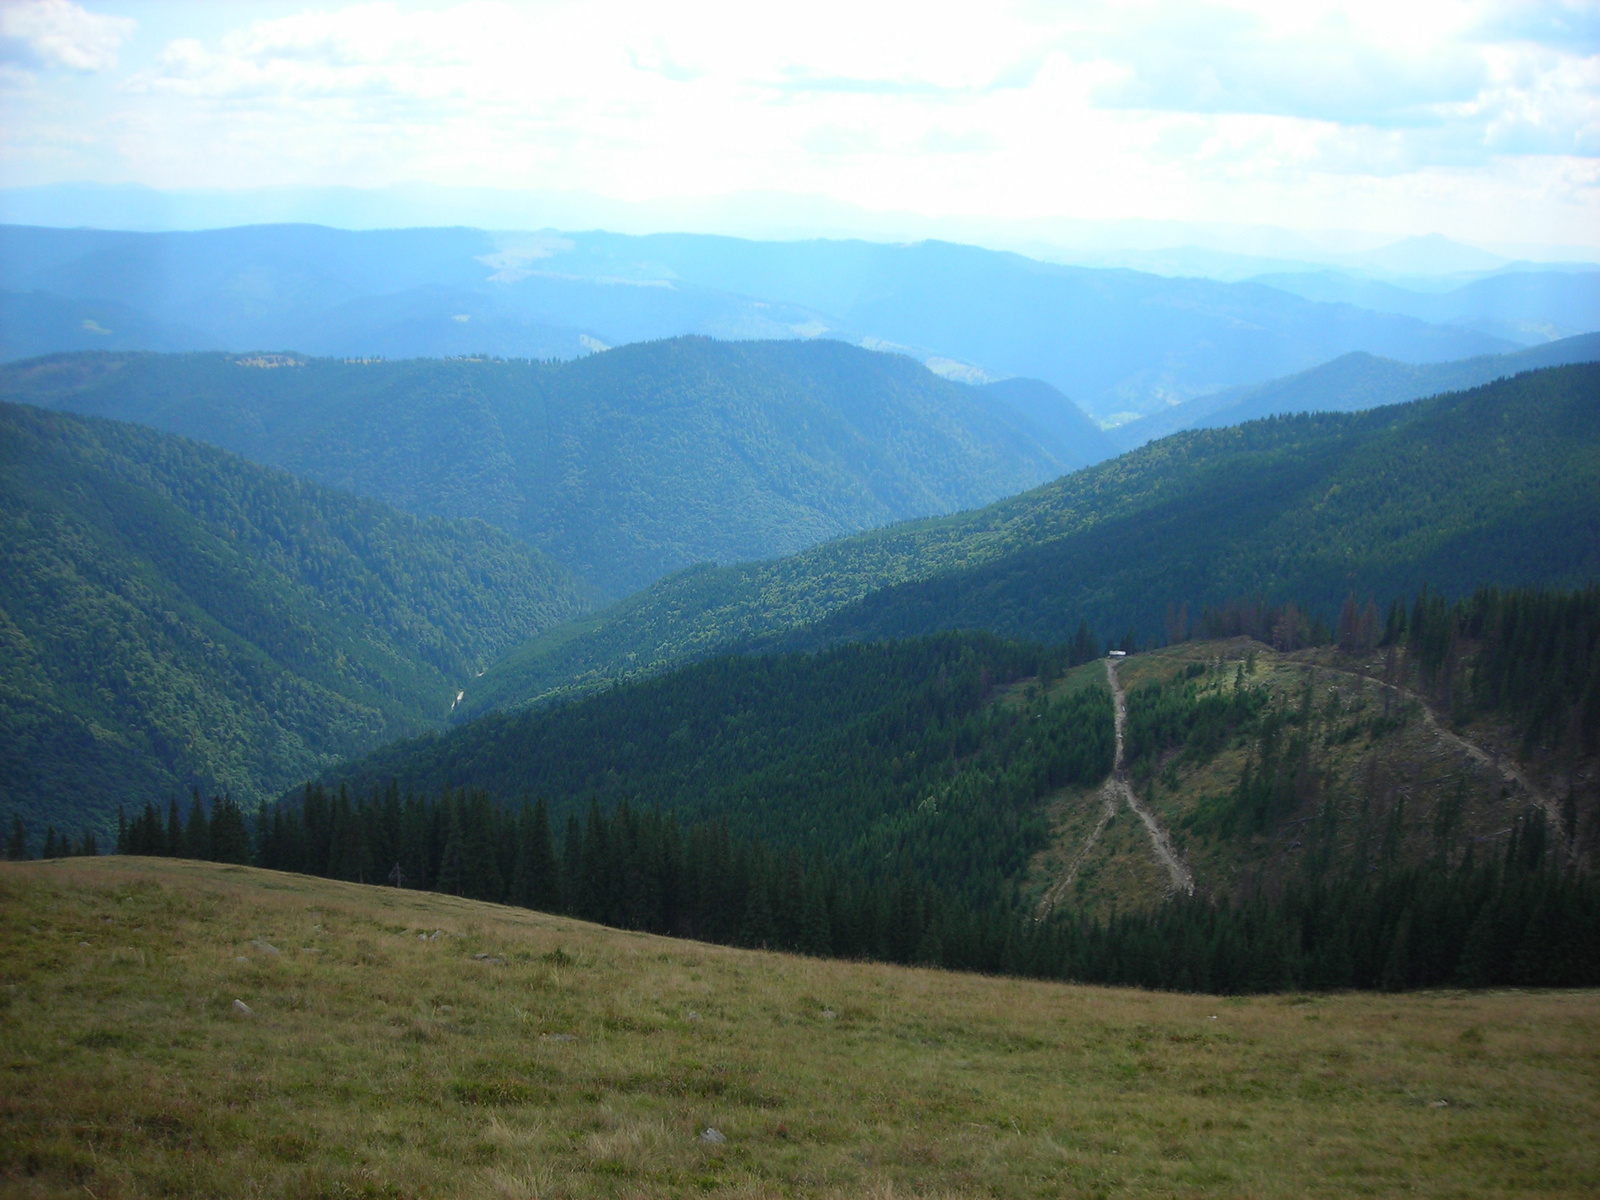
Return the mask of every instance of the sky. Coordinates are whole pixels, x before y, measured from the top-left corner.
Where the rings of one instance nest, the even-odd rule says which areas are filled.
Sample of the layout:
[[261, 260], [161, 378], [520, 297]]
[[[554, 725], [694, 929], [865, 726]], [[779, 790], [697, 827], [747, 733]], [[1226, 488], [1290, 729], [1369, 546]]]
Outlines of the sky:
[[580, 191], [632, 202], [754, 193], [820, 197], [866, 209], [1008, 220], [1140, 218], [1449, 236], [1475, 242], [1600, 245], [1600, 3], [1487, 2], [1055, 3], [662, 3], [658, 0], [318, 4], [0, 0], [0, 187], [86, 181], [184, 188], [437, 186]]

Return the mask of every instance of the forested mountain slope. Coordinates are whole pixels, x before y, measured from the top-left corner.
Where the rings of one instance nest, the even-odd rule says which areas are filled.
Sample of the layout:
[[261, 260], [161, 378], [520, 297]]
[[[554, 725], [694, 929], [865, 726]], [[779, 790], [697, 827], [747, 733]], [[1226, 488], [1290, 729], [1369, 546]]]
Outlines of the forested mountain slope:
[[[1333, 629], [1291, 604], [1208, 608], [1161, 651], [1100, 660], [1086, 631], [1052, 651], [972, 633], [840, 646], [815, 655], [716, 658], [553, 709], [489, 715], [447, 734], [398, 744], [335, 770], [264, 818], [257, 844], [261, 864], [352, 879], [374, 879], [393, 863], [413, 885], [719, 941], [993, 970], [1062, 973], [1188, 989], [1401, 987], [1594, 981], [1600, 962], [1585, 950], [1600, 919], [1592, 871], [1600, 850], [1600, 590], [1482, 589], [1453, 606], [1432, 593], [1379, 607], [1348, 598]], [[192, 835], [164, 836], [160, 810], [148, 810], [127, 841], [134, 853], [191, 853]]]
[[424, 520], [245, 462], [225, 452], [140, 427], [0, 404], [0, 807], [75, 833], [85, 822], [104, 830], [118, 803], [200, 786], [249, 800], [333, 761], [443, 721], [462, 685], [507, 646], [584, 610], [576, 583], [544, 555], [477, 521]]
[[1191, 469], [1170, 495], [1136, 512], [1108, 515], [1069, 536], [1019, 548], [986, 564], [880, 590], [825, 619], [806, 638], [905, 636], [948, 628], [979, 629], [1050, 641], [1065, 638], [1080, 619], [1107, 633], [1135, 629], [1145, 640], [1162, 634], [1167, 604], [1220, 605], [1231, 597], [1263, 593], [1331, 612], [1350, 589], [1378, 597], [1410, 594], [1427, 585], [1457, 596], [1484, 582], [1577, 584], [1600, 572], [1600, 364], [1552, 369], [1351, 421], [1323, 415], [1281, 418], [1212, 435], [1180, 435], [1157, 445]]
[[1534, 372], [1467, 392], [1356, 414], [1322, 414], [1183, 433], [979, 511], [877, 531], [772, 562], [685, 572], [596, 616], [516, 650], [469, 689], [463, 712], [532, 700], [760, 638], [777, 645], [792, 630], [793, 645], [971, 627], [1056, 642], [1086, 620], [1098, 635], [1161, 636], [1169, 603], [1197, 606], [1255, 592], [1333, 608], [1349, 589], [1394, 596], [1428, 585], [1460, 593], [1482, 582], [1579, 582], [1600, 569], [1600, 365], [1581, 365]]
[[[1109, 696], [1103, 685], [1068, 688], [1051, 701], [1037, 693], [1009, 695], [1004, 686], [1026, 677], [1058, 677], [1071, 655], [978, 635], [951, 635], [887, 645], [844, 646], [816, 655], [718, 658], [556, 708], [490, 715], [450, 732], [399, 743], [325, 773], [325, 783], [349, 784], [360, 797], [379, 789], [435, 797], [451, 788], [471, 788], [500, 799], [540, 797], [558, 829], [596, 803], [607, 813], [621, 801], [642, 813], [658, 806], [678, 821], [723, 823], [735, 839], [758, 838], [778, 853], [796, 850], [881, 881], [905, 877], [937, 885], [972, 906], [992, 906], [1047, 838], [1041, 800], [1055, 788], [1097, 783], [1111, 767], [1112, 724]], [[403, 868], [417, 880], [434, 880], [442, 868], [443, 841], [428, 849], [423, 840], [407, 847]], [[513, 872], [483, 860], [472, 874], [509, 880]], [[499, 855], [508, 839], [492, 836], [474, 843]]]
[[684, 338], [636, 345], [569, 362], [442, 361], [358, 362], [257, 355], [76, 355], [30, 361], [0, 369], [0, 397], [159, 426], [424, 515], [480, 517], [542, 549], [608, 595], [622, 595], [692, 563], [767, 558], [889, 522], [977, 507], [1104, 456], [1110, 448], [1063, 396], [1065, 412], [1050, 430], [986, 390], [947, 382], [910, 359], [823, 341], [726, 343]]
[[1059, 459], [1076, 467], [1086, 466], [1116, 456], [1121, 447], [1079, 408], [1057, 389], [1043, 380], [1013, 377], [983, 385], [982, 390], [1012, 412], [1029, 421], [1047, 438], [1046, 445], [1054, 451]]
[[1273, 415], [1323, 411], [1356, 411], [1464, 389], [1539, 368], [1600, 360], [1600, 333], [1588, 333], [1506, 354], [1482, 356], [1455, 362], [1412, 364], [1356, 351], [1296, 375], [1258, 385], [1235, 388], [1196, 399], [1110, 431], [1110, 438], [1123, 448], [1131, 448], [1184, 428], [1220, 427]]

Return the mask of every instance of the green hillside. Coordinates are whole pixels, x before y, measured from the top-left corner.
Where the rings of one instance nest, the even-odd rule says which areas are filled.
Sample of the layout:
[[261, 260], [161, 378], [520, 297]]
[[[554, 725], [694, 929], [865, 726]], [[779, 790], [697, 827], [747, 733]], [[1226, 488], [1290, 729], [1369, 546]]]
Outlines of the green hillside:
[[[1206, 991], [1594, 982], [1600, 899], [1592, 869], [1600, 855], [1600, 588], [1576, 592], [1484, 589], [1454, 606], [1430, 594], [1380, 613], [1347, 601], [1335, 631], [1320, 630], [1294, 606], [1233, 605], [1201, 614], [1200, 639], [1121, 659], [1097, 659], [1086, 632], [1055, 652], [974, 633], [841, 646], [815, 655], [715, 658], [553, 709], [493, 714], [447, 734], [397, 744], [330, 773], [263, 818], [253, 849], [234, 847], [234, 861], [358, 881], [397, 876], [415, 887], [566, 913], [619, 926], [817, 954]], [[225, 858], [197, 815], [146, 809], [120, 846], [125, 852]]]
[[1429, 586], [1457, 596], [1486, 581], [1580, 583], [1600, 572], [1600, 364], [1532, 373], [1442, 400], [1382, 411], [1364, 427], [1325, 416], [1282, 418], [1241, 429], [1238, 438], [1169, 438], [1172, 454], [1191, 468], [1169, 497], [1135, 512], [1109, 514], [1072, 536], [1020, 548], [990, 563], [884, 589], [824, 619], [797, 640], [906, 636], [948, 628], [985, 629], [1015, 637], [1059, 641], [1080, 619], [1107, 633], [1132, 628], [1145, 640], [1162, 637], [1168, 605], [1220, 605], [1232, 597], [1260, 593], [1330, 614], [1347, 592], [1396, 597]]
[[[558, 828], [594, 803], [662, 809], [687, 822], [723, 821], [736, 839], [758, 837], [782, 852], [794, 849], [879, 880], [905, 874], [959, 896], [968, 907], [992, 906], [1048, 837], [1040, 800], [1056, 787], [1097, 783], [1111, 767], [1112, 713], [1105, 687], [1069, 688], [1054, 700], [1022, 692], [997, 704], [995, 690], [1025, 678], [1057, 675], [1073, 656], [979, 635], [951, 635], [909, 642], [839, 647], [820, 655], [719, 658], [557, 708], [493, 714], [444, 734], [392, 745], [324, 776], [363, 795], [392, 784], [401, 792], [435, 796], [466, 785], [502, 798], [545, 797]], [[432, 882], [441, 872], [442, 843], [430, 852], [420, 843], [399, 853], [409, 877]], [[484, 871], [509, 885], [516, 865], [509, 860]], [[481, 842], [508, 850], [515, 839], [508, 834]], [[320, 872], [330, 851], [298, 865]], [[468, 894], [505, 898], [492, 888]]]
[[1101, 638], [1131, 629], [1142, 639], [1164, 636], [1168, 604], [1198, 607], [1256, 593], [1333, 610], [1349, 590], [1392, 597], [1430, 586], [1461, 594], [1484, 581], [1577, 583], [1600, 571], [1600, 366], [1589, 364], [1533, 372], [1467, 392], [1356, 414], [1319, 414], [1183, 433], [976, 512], [895, 526], [769, 562], [684, 572], [593, 617], [520, 646], [468, 689], [463, 715], [662, 668], [730, 645], [813, 646], [844, 638], [904, 636], [950, 628], [974, 628], [1051, 643], [1067, 638], [1085, 619]]
[[1102, 457], [1110, 451], [1077, 411], [1045, 428], [998, 394], [945, 381], [910, 359], [825, 341], [727, 342], [684, 338], [629, 346], [570, 362], [448, 360], [350, 361], [283, 355], [71, 355], [0, 368], [0, 398], [154, 425], [421, 515], [482, 518], [549, 554], [602, 592], [617, 597], [696, 562], [763, 559], [895, 521], [976, 507]]
[[118, 805], [197, 786], [252, 799], [334, 761], [444, 720], [461, 686], [507, 646], [584, 610], [571, 577], [538, 552], [477, 521], [424, 520], [245, 462], [230, 454], [141, 427], [0, 404], [0, 809], [22, 813], [36, 831], [48, 821], [76, 833], [85, 821], [105, 830]]
[[1410, 363], [1358, 351], [1346, 354], [1305, 372], [1260, 384], [1234, 388], [1191, 400], [1113, 430], [1111, 437], [1126, 450], [1183, 429], [1226, 426], [1278, 414], [1329, 411], [1351, 412], [1471, 388], [1527, 371], [1600, 359], [1600, 333], [1588, 333], [1504, 354], [1482, 356], [1450, 362]]

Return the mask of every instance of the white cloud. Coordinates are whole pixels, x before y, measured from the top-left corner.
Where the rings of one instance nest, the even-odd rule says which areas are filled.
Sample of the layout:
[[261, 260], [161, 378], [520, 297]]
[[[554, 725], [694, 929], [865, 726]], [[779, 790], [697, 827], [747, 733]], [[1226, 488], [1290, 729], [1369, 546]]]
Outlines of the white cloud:
[[[1591, 160], [1600, 154], [1600, 26], [1590, 6], [1459, 0], [1147, 2], [1116, 5], [1021, 0], [1010, 6], [821, 0], [799, 7], [715, 2], [673, 5], [637, 0], [470, 0], [464, 4], [380, 3], [328, 6], [253, 20], [249, 4], [231, 30], [199, 37], [173, 26], [122, 79], [114, 102], [83, 111], [81, 140], [59, 137], [64, 121], [10, 136], [0, 164], [83, 162], [82, 170], [167, 185], [376, 184], [404, 181], [593, 191], [627, 200], [765, 190], [821, 194], [871, 207], [1002, 216], [1138, 216], [1380, 222], [1449, 196], [1491, 222], [1536, 191], [1567, 215], [1596, 199]], [[108, 21], [56, 0], [0, 10], [63, 13]], [[106, 63], [116, 41], [80, 57]]]
[[132, 19], [92, 13], [70, 0], [6, 0], [0, 7], [0, 37], [30, 65], [65, 68], [81, 72], [98, 72], [116, 67], [118, 47], [134, 32], [136, 24]]

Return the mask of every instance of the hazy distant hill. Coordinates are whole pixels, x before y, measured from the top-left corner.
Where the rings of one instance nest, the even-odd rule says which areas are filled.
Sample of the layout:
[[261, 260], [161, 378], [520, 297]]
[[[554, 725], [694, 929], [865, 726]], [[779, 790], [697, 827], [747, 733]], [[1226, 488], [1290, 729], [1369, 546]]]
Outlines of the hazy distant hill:
[[1101, 637], [1133, 628], [1141, 637], [1161, 636], [1167, 603], [1208, 604], [1253, 594], [1332, 606], [1350, 589], [1390, 597], [1428, 585], [1458, 592], [1482, 582], [1579, 583], [1600, 570], [1600, 365], [1537, 371], [1471, 391], [1355, 414], [1321, 414], [1176, 435], [977, 512], [892, 527], [770, 562], [682, 572], [586, 621], [520, 647], [469, 688], [463, 714], [647, 671], [734, 644], [813, 645], [842, 638], [896, 636], [952, 628], [977, 628], [1049, 641], [1069, 637], [1082, 619]]
[[46, 293], [0, 291], [0, 361], [12, 361], [61, 351], [126, 350], [178, 351], [215, 348], [218, 343], [203, 333], [162, 322], [119, 302], [67, 299]]
[[967, 246], [932, 241], [905, 246], [852, 242], [749, 243], [683, 234], [630, 239], [598, 234], [586, 236], [561, 262], [576, 258], [580, 269], [642, 270], [659, 261], [679, 279], [752, 295], [771, 296], [829, 314], [850, 328], [898, 342], [930, 347], [997, 372], [1046, 379], [1100, 420], [1120, 411], [1145, 412], [1228, 384], [1261, 381], [1357, 349], [1421, 363], [1511, 348], [1512, 344], [1464, 329], [1434, 327], [1410, 318], [1309, 301], [1257, 284], [1163, 277], [1131, 271], [1070, 267]]
[[1046, 444], [1061, 460], [1075, 467], [1090, 465], [1116, 455], [1121, 449], [1099, 426], [1057, 389], [1042, 380], [1015, 377], [983, 385], [982, 390], [1007, 409], [1031, 423], [1047, 439]]
[[460, 687], [506, 647], [584, 610], [573, 580], [540, 553], [477, 521], [424, 520], [248, 463], [228, 453], [140, 427], [0, 403], [0, 807], [27, 815], [31, 829], [113, 819], [118, 801], [159, 797], [194, 786], [227, 790], [246, 800], [274, 791], [330, 762], [444, 720]]
[[1376, 311], [1407, 315], [1430, 322], [1454, 324], [1528, 344], [1600, 330], [1600, 271], [1588, 264], [1584, 268], [1507, 270], [1441, 291], [1423, 291], [1332, 272], [1260, 275], [1255, 281], [1313, 300], [1351, 304]]
[[1600, 360], [1600, 333], [1581, 335], [1507, 354], [1484, 356], [1450, 363], [1410, 364], [1356, 352], [1296, 375], [1255, 386], [1236, 388], [1199, 398], [1109, 431], [1110, 439], [1126, 450], [1184, 428], [1221, 427], [1276, 414], [1328, 411], [1352, 412], [1472, 387], [1527, 370]]
[[866, 351], [827, 340], [725, 343], [691, 338], [630, 346], [565, 363], [418, 360], [382, 363], [228, 355], [65, 357], [0, 367], [0, 397], [155, 425], [423, 514], [481, 517], [545, 550], [606, 593], [619, 596], [692, 563], [766, 558], [894, 521], [976, 507], [1112, 453], [1098, 431], [1063, 396], [1039, 394], [1024, 412], [1002, 398], [1024, 384], [1007, 384], [999, 394], [942, 380], [908, 358]]
[[[855, 241], [758, 242], [712, 236], [417, 229], [350, 232], [311, 226], [262, 226], [191, 233], [145, 234], [0, 226], [0, 288], [112, 305], [154, 326], [187, 328], [228, 350], [279, 349], [340, 356], [431, 356], [471, 350], [528, 357], [579, 352], [586, 337], [607, 345], [697, 333], [723, 338], [834, 337], [862, 345], [909, 351], [925, 361], [952, 360], [955, 369], [1045, 379], [1095, 416], [1156, 411], [1173, 401], [1290, 373], [1356, 349], [1412, 362], [1440, 361], [1508, 349], [1512, 344], [1485, 334], [1342, 305], [1317, 303], [1255, 283], [1228, 283], [1048, 264], [1018, 255], [938, 242], [892, 245]], [[89, 318], [118, 331], [110, 310]], [[78, 337], [70, 321], [59, 328], [61, 338]]]

